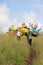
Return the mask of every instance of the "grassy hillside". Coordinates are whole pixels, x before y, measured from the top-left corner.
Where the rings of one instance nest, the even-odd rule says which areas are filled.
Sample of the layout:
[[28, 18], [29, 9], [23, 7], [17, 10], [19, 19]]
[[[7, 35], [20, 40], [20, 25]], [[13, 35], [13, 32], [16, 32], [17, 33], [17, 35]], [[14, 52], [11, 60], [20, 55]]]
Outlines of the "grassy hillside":
[[33, 65], [43, 65], [43, 35], [39, 35], [38, 37], [34, 38], [33, 39], [33, 46], [36, 52], [37, 57], [35, 59], [33, 63]]
[[27, 57], [29, 49], [28, 50], [28, 45], [25, 37], [23, 37], [22, 36], [21, 41], [18, 41], [16, 37], [17, 36], [10, 36], [4, 35], [0, 35], [0, 65], [25, 65], [25, 58]]
[[[5, 35], [0, 35], [0, 65], [25, 65], [25, 62], [27, 61], [25, 61], [27, 57], [27, 55], [28, 57], [30, 53], [30, 49], [28, 47], [27, 40], [25, 36], [24, 35], [21, 39], [21, 41], [18, 41], [16, 37], [17, 36], [11, 36], [7, 35], [9, 36]], [[38, 37], [33, 37], [32, 46], [36, 53], [36, 56], [33, 62], [33, 65], [43, 65], [43, 35], [39, 35]], [[31, 53], [32, 53], [32, 52], [31, 51]], [[29, 64], [28, 63], [28, 65], [29, 65]]]

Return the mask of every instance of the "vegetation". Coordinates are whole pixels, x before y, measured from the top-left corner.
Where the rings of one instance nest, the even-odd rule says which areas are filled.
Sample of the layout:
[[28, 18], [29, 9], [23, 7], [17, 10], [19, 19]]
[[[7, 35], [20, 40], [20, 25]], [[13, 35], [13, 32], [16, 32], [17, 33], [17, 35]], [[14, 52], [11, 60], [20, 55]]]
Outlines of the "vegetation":
[[0, 35], [0, 65], [24, 65], [25, 63], [25, 58], [27, 57], [29, 49], [28, 50], [28, 46], [27, 41], [24, 40], [27, 38], [23, 37], [22, 37], [21, 41], [18, 41], [16, 37], [16, 36], [3, 35]]
[[43, 65], [43, 35], [39, 35], [39, 36], [33, 39], [33, 46], [36, 51], [36, 52], [37, 58], [36, 56], [34, 63], [33, 61], [33, 65]]
[[[29, 54], [30, 49], [28, 47], [27, 40], [25, 36], [21, 37], [21, 40], [19, 42], [16, 37], [17, 36], [12, 35], [14, 36], [6, 35], [0, 35], [0, 65], [25, 65], [25, 62], [27, 61], [25, 61], [27, 57]], [[35, 49], [37, 57], [34, 59], [33, 64], [34, 65], [43, 65], [43, 35], [39, 35], [38, 37], [33, 37], [33, 38], [32, 44], [33, 42], [32, 46], [34, 50]]]

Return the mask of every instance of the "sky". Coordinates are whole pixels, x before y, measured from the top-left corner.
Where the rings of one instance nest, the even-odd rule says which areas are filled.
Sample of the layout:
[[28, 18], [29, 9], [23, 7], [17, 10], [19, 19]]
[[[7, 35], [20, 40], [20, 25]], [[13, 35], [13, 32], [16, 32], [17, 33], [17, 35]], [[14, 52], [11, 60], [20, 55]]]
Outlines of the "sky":
[[39, 29], [42, 25], [42, 30], [43, 28], [43, 0], [0, 0], [0, 31], [2, 28], [2, 31], [8, 31], [8, 28], [12, 26], [10, 25], [15, 25], [13, 26], [18, 27], [21, 23], [26, 22], [24, 23], [29, 24], [29, 22], [34, 22], [32, 23], [37, 22], [38, 24]]

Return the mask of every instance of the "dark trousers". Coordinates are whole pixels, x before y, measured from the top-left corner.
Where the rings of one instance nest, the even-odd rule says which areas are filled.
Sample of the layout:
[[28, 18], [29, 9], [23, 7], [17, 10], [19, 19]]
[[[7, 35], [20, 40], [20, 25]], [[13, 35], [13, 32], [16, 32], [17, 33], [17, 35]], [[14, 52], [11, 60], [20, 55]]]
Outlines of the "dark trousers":
[[31, 47], [32, 43], [32, 39], [29, 39], [28, 42], [28, 43]]
[[17, 39], [20, 40], [20, 36], [17, 36]]

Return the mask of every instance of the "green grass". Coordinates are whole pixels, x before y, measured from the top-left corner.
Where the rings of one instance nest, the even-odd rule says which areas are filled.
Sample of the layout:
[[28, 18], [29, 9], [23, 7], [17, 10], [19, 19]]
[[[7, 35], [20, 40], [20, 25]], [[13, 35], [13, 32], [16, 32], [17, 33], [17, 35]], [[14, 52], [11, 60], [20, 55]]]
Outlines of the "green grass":
[[26, 38], [24, 36], [23, 38], [22, 36], [21, 41], [18, 41], [16, 37], [17, 36], [10, 36], [4, 35], [0, 35], [0, 65], [25, 65], [25, 58], [27, 57], [29, 49], [28, 50], [28, 45], [26, 40], [25, 42]]
[[[21, 37], [21, 41], [18, 41], [16, 37], [17, 36], [4, 35], [0, 35], [0, 65], [25, 65], [26, 60], [25, 62], [25, 60], [28, 55], [29, 55], [29, 52], [30, 48], [29, 50], [28, 45], [27, 40], [25, 36]], [[33, 65], [43, 65], [43, 35], [39, 35], [38, 37], [33, 37], [32, 46], [35, 50], [36, 52], [37, 57], [35, 59], [34, 58]]]
[[43, 35], [39, 35], [38, 37], [34, 38], [33, 39], [33, 46], [36, 51], [37, 57], [36, 57], [34, 62], [33, 65], [43, 65]]

